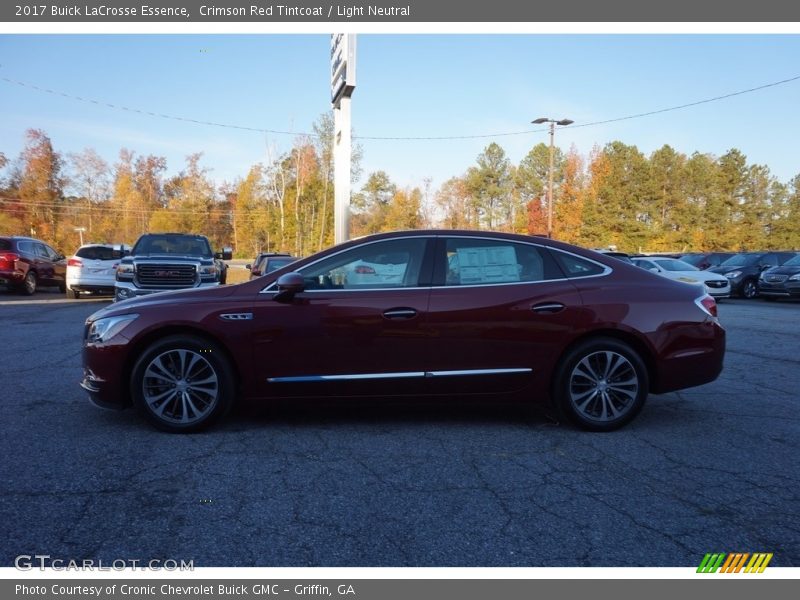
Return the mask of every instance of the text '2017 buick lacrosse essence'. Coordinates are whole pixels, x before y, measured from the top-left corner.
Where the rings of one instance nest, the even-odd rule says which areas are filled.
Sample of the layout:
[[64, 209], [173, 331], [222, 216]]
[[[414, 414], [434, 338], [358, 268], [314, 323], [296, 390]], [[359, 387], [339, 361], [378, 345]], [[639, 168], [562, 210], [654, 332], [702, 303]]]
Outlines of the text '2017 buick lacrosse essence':
[[544, 238], [498, 233], [459, 231], [410, 231], [376, 235], [338, 245], [263, 277], [239, 285], [164, 293], [117, 303], [88, 317], [84, 333], [82, 386], [98, 406], [122, 408], [135, 404], [156, 427], [173, 432], [196, 431], [222, 417], [237, 397], [267, 401], [286, 398], [489, 397], [528, 401], [587, 430], [604, 431], [618, 428], [637, 416], [649, 393], [662, 393], [712, 382], [722, 370], [726, 334], [718, 321], [715, 300], [696, 287], [672, 281], [599, 253]]

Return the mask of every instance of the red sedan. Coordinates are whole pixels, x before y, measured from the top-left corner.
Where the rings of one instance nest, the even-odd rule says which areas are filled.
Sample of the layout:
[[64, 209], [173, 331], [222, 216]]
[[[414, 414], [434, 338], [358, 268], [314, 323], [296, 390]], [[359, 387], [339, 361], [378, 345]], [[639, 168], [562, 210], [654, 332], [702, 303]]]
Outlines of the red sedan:
[[695, 286], [666, 279], [602, 254], [544, 238], [498, 233], [459, 231], [412, 231], [377, 235], [339, 245], [248, 283], [218, 288], [170, 292], [117, 303], [92, 315], [86, 322], [83, 353], [84, 375], [82, 385], [96, 405], [120, 408], [135, 404], [156, 427], [173, 432], [197, 431], [223, 416], [237, 397], [268, 400], [291, 397], [488, 396], [534, 402], [587, 430], [604, 431], [618, 428], [637, 416], [649, 393], [663, 393], [711, 382], [722, 372], [726, 335], [718, 320], [715, 301]]

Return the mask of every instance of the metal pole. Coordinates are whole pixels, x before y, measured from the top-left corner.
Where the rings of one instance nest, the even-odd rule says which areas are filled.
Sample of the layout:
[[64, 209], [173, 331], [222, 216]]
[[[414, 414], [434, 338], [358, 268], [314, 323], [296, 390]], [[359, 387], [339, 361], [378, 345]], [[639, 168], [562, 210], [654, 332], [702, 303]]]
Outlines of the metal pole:
[[350, 188], [351, 166], [351, 120], [350, 97], [344, 95], [334, 109], [334, 235], [336, 244], [349, 240], [350, 232], [349, 224], [350, 214], [350, 200], [351, 192]]
[[548, 238], [552, 239], [553, 235], [553, 197], [554, 175], [554, 130], [555, 124], [552, 120], [550, 123], [550, 154], [548, 195], [548, 202], [547, 225]]

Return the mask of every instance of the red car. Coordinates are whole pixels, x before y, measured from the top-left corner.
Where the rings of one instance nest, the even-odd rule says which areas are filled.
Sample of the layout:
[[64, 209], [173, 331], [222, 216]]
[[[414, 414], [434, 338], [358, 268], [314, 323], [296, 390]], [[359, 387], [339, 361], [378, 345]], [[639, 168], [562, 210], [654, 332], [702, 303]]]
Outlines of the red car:
[[222, 417], [237, 397], [268, 400], [291, 397], [487, 396], [534, 402], [587, 430], [614, 430], [636, 417], [649, 393], [663, 393], [711, 382], [722, 372], [726, 334], [718, 321], [715, 300], [692, 286], [675, 282], [601, 254], [548, 239], [511, 234], [461, 231], [414, 231], [376, 235], [339, 245], [255, 280], [234, 286], [171, 292], [121, 302], [93, 314], [86, 322], [83, 352], [84, 375], [82, 386], [98, 406], [123, 408], [135, 404], [156, 427], [173, 432], [195, 431]]
[[33, 295], [40, 286], [57, 286], [63, 293], [66, 289], [66, 260], [64, 255], [58, 252], [44, 242], [33, 238], [14, 236], [1, 236], [0, 241], [0, 285], [17, 290], [27, 295]]

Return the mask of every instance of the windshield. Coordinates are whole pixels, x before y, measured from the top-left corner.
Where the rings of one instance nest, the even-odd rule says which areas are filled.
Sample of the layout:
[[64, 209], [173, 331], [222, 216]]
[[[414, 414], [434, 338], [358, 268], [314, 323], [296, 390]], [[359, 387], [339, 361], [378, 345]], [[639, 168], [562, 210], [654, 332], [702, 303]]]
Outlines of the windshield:
[[800, 253], [792, 258], [785, 262], [783, 266], [800, 266]]
[[696, 267], [688, 263], [681, 260], [671, 259], [659, 259], [654, 261], [659, 266], [665, 270], [670, 271], [699, 271]]
[[749, 265], [753, 263], [758, 259], [758, 255], [747, 254], [741, 253], [743, 254], [737, 254], [723, 262], [720, 266], [726, 267], [745, 266]]
[[695, 266], [699, 265], [702, 261], [705, 255], [684, 255], [680, 257], [680, 260], [689, 264]]
[[136, 256], [140, 255], [157, 254], [171, 254], [189, 256], [196, 256], [211, 257], [212, 253], [206, 238], [186, 235], [166, 235], [147, 235], [139, 239], [133, 249], [132, 254]]

